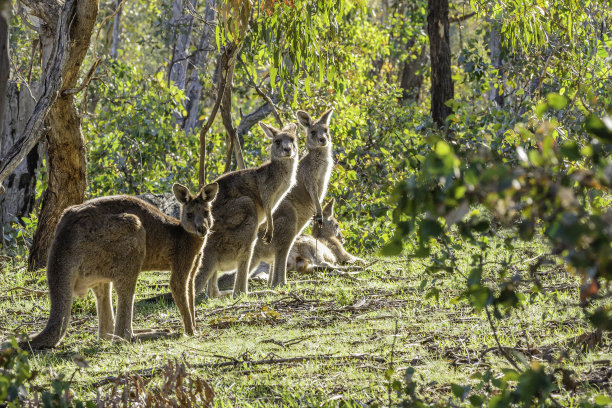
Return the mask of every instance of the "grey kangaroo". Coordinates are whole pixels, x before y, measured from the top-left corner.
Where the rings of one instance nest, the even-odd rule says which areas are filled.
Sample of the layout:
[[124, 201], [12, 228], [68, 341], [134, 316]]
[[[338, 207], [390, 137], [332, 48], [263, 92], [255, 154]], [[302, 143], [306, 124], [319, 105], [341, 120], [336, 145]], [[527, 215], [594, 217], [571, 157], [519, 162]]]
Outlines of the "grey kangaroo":
[[353, 256], [345, 250], [343, 245], [344, 239], [337, 220], [334, 216], [334, 208], [335, 200], [333, 199], [323, 207], [323, 223], [315, 223], [312, 227], [312, 235], [301, 235], [297, 237], [289, 254], [287, 265], [287, 270], [295, 270], [299, 272], [309, 272], [318, 267], [324, 267], [334, 269], [344, 269], [337, 264], [352, 264], [358, 262], [363, 262], [363, 259]]
[[209, 297], [221, 296], [217, 285], [217, 273], [238, 269], [233, 292], [234, 296], [248, 293], [248, 279], [253, 249], [259, 226], [265, 221], [265, 226], [262, 225], [262, 244], [267, 245], [274, 239], [276, 224], [271, 214], [287, 193], [295, 184], [298, 161], [298, 150], [295, 124], [290, 124], [279, 130], [259, 122], [266, 136], [272, 139], [270, 161], [256, 168], [237, 171], [228, 173], [215, 180], [219, 187], [219, 192], [212, 208], [215, 226], [206, 247], [201, 266], [195, 282], [196, 294], [201, 292], [209, 281]]
[[[196, 195], [192, 195], [186, 187], [177, 183], [173, 185], [173, 193], [182, 207], [180, 220], [167, 216], [153, 206], [139, 199], [128, 196], [110, 196], [90, 200], [82, 204], [69, 207], [63, 214], [57, 227], [49, 255], [47, 277], [51, 306], [49, 318], [45, 328], [29, 342], [30, 347], [38, 349], [55, 347], [65, 335], [70, 319], [73, 296], [84, 296], [90, 287], [95, 294], [99, 324], [99, 337], [105, 339], [119, 337], [129, 341], [135, 338], [132, 329], [133, 301], [137, 279], [140, 271], [157, 270], [171, 270], [170, 285], [173, 297], [183, 319], [185, 334], [195, 335], [194, 279], [208, 234], [212, 226], [211, 205], [218, 191], [218, 185], [214, 183], [207, 185]], [[113, 315], [112, 286], [116, 289], [118, 299], [116, 321]]]
[[274, 228], [274, 236], [269, 246], [264, 239], [264, 231], [260, 228], [253, 255], [252, 264], [255, 268], [262, 261], [273, 262], [273, 267], [269, 277], [269, 283], [271, 287], [286, 284], [286, 267], [288, 255], [294, 241], [314, 215], [319, 224], [323, 221], [323, 213], [321, 202], [326, 193], [333, 165], [331, 137], [329, 131], [329, 124], [333, 110], [331, 109], [323, 113], [319, 119], [313, 120], [309, 114], [303, 111], [298, 111], [296, 115], [299, 122], [305, 129], [306, 137], [307, 154], [299, 161], [296, 185], [287, 195], [273, 214]]

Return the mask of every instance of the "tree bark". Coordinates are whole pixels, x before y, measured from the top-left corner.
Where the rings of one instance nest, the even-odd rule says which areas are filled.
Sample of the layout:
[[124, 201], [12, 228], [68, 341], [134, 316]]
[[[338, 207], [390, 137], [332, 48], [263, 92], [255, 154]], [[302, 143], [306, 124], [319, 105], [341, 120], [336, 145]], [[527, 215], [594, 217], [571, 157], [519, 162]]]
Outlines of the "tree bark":
[[[35, 233], [27, 267], [31, 270], [39, 269], [46, 265], [49, 246], [52, 241], [55, 229], [63, 211], [69, 206], [83, 202], [86, 186], [86, 155], [80, 120], [74, 102], [74, 94], [58, 96], [48, 113], [46, 123], [48, 127], [47, 145], [48, 186], [43, 196], [43, 202], [38, 227]], [[79, 0], [77, 4], [74, 16], [70, 21], [69, 30], [70, 46], [67, 62], [62, 72], [62, 89], [71, 89], [76, 87], [81, 65], [89, 47], [90, 41], [98, 11], [98, 0]], [[41, 29], [41, 42], [43, 46], [43, 57], [46, 53], [45, 48], [50, 42], [48, 36], [56, 33]], [[57, 18], [57, 14], [41, 16], [45, 24]], [[48, 66], [43, 59], [43, 66]]]
[[[417, 55], [415, 59], [410, 58], [403, 63], [400, 75], [400, 87], [402, 90], [402, 101], [413, 101], [418, 102], [423, 79], [422, 75], [419, 71], [422, 67], [424, 58], [425, 50], [423, 47]], [[414, 39], [409, 39], [406, 49], [409, 49], [413, 47], [414, 43]]]
[[[191, 70], [191, 74], [186, 85], [186, 98], [187, 96], [186, 107], [187, 115], [183, 123], [183, 128], [186, 134], [190, 134], [196, 127], [199, 109], [199, 103], [202, 87], [199, 77], [200, 72], [204, 71], [206, 68], [209, 51], [214, 35], [213, 29], [205, 22], [199, 43], [198, 48], [195, 53], [193, 66]], [[213, 22], [215, 17], [216, 0], [206, 0], [206, 7], [204, 17], [207, 22]]]
[[190, 10], [194, 10], [197, 5], [197, 0], [174, 0], [172, 4], [172, 23], [174, 26], [174, 32], [175, 42], [173, 51], [172, 60], [170, 64], [168, 77], [170, 81], [174, 82], [178, 88], [184, 90], [185, 86], [186, 73], [188, 64], [188, 54], [193, 24], [193, 17]]
[[454, 89], [451, 71], [451, 58], [449, 32], [449, 5], [448, 0], [428, 0], [428, 34], [430, 45], [431, 69], [431, 112], [433, 120], [442, 128], [445, 122], [446, 117], [452, 113], [452, 109], [444, 104], [449, 100], [454, 99]]
[[5, 98], [10, 69], [8, 48], [9, 34], [9, 23], [10, 15], [9, 17], [10, 2], [7, 0], [0, 0], [0, 133], [4, 128], [4, 123], [3, 125], [6, 100]]
[[[113, 23], [112, 42], [111, 41], [110, 57], [116, 60], [118, 56], [119, 40], [119, 36], [121, 25], [121, 19], [122, 9], [117, 11], [114, 17]], [[115, 9], [120, 6], [121, 0], [115, 0]]]
[[[33, 211], [35, 202], [35, 189], [37, 177], [42, 163], [43, 149], [40, 143], [37, 148], [31, 150], [26, 157], [6, 179], [4, 185], [6, 189], [5, 194], [0, 195], [0, 226], [4, 226], [16, 218], [26, 217]], [[0, 142], [0, 151], [5, 151], [16, 143], [18, 138], [22, 135], [28, 119], [34, 110], [36, 101], [26, 85], [9, 82], [6, 94], [6, 113], [2, 116], [5, 120]], [[36, 84], [30, 87], [37, 95]]]
[[502, 69], [503, 65], [503, 60], [501, 44], [501, 38], [499, 22], [492, 19], [490, 23], [490, 42], [489, 40], [491, 64], [497, 71], [497, 82], [498, 87], [492, 86], [496, 84], [493, 82], [489, 95], [489, 99], [496, 102], [500, 107], [504, 107], [504, 99], [503, 92], [500, 92], [499, 87], [503, 87], [504, 79], [504, 74]]
[[240, 50], [236, 49], [229, 58], [221, 58], [224, 63], [222, 71], [226, 76], [225, 90], [222, 97], [221, 104], [221, 114], [223, 123], [227, 133], [228, 140], [232, 142], [227, 144], [229, 161], [227, 161], [225, 171], [228, 172], [231, 162], [231, 153], [229, 153], [230, 147], [232, 147], [236, 160], [237, 165], [239, 169], [245, 169], [244, 158], [243, 160], [241, 144], [236, 131], [233, 125], [233, 121], [231, 112], [232, 104], [232, 97], [233, 77], [237, 56]]

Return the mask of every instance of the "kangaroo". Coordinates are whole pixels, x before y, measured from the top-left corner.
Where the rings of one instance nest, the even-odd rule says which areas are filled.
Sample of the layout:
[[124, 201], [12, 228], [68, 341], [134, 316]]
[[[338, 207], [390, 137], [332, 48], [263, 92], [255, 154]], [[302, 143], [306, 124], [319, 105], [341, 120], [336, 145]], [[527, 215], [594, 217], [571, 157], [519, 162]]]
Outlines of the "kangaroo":
[[339, 269], [338, 264], [350, 264], [358, 262], [363, 262], [363, 259], [353, 256], [345, 250], [343, 245], [344, 239], [337, 220], [333, 215], [335, 200], [333, 199], [327, 203], [323, 209], [323, 224], [315, 223], [312, 228], [312, 235], [301, 235], [297, 237], [289, 254], [287, 264], [287, 270], [295, 270], [299, 272], [309, 272], [318, 267], [323, 267]]
[[218, 196], [212, 206], [212, 213], [215, 220], [215, 227], [209, 239], [195, 283], [196, 292], [201, 293], [209, 281], [209, 297], [221, 296], [217, 285], [217, 273], [238, 269], [233, 291], [234, 296], [248, 293], [248, 279], [253, 249], [259, 226], [265, 221], [261, 241], [265, 246], [272, 241], [275, 233], [275, 221], [271, 214], [290, 189], [295, 185], [298, 161], [297, 128], [296, 124], [289, 124], [280, 130], [259, 122], [264, 134], [272, 140], [270, 161], [256, 168], [236, 171], [225, 174], [214, 181], [219, 185]]
[[[134, 339], [132, 324], [134, 294], [139, 271], [158, 270], [171, 270], [170, 285], [173, 297], [182, 317], [186, 334], [195, 335], [194, 278], [208, 234], [213, 224], [210, 206], [218, 191], [218, 185], [214, 183], [207, 185], [194, 197], [186, 187], [177, 183], [173, 185], [173, 193], [181, 206], [180, 221], [164, 214], [155, 207], [139, 199], [128, 196], [110, 196], [93, 199], [65, 210], [56, 229], [49, 255], [47, 274], [51, 306], [49, 318], [45, 328], [29, 342], [29, 346], [37, 349], [55, 347], [65, 335], [70, 321], [71, 307], [74, 296], [85, 296], [89, 287], [95, 293], [99, 326], [99, 337], [103, 339], [122, 338], [129, 341]], [[112, 296], [111, 291], [113, 284], [118, 296], [116, 322], [113, 315]]]
[[307, 153], [300, 161], [298, 167], [296, 185], [279, 205], [273, 215], [275, 231], [271, 244], [267, 245], [263, 239], [264, 231], [260, 229], [253, 254], [252, 265], [256, 266], [262, 261], [273, 262], [273, 267], [268, 280], [270, 287], [286, 284], [286, 265], [289, 252], [295, 240], [314, 215], [317, 222], [322, 222], [323, 216], [321, 202], [326, 193], [333, 165], [331, 137], [329, 131], [329, 123], [334, 109], [330, 109], [323, 113], [320, 118], [315, 121], [305, 111], [297, 111], [296, 116], [300, 124], [305, 128]]

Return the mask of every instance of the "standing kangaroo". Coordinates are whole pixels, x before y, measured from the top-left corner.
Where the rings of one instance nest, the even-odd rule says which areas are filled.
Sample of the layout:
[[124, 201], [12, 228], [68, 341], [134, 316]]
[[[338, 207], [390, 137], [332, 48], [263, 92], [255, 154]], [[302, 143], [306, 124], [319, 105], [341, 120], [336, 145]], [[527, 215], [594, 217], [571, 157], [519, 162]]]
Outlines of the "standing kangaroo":
[[[133, 339], [132, 321], [134, 294], [138, 276], [141, 271], [156, 270], [171, 270], [170, 285], [173, 297], [183, 319], [185, 331], [188, 335], [195, 335], [194, 280], [204, 245], [213, 222], [210, 209], [219, 187], [216, 183], [208, 184], [194, 197], [186, 187], [177, 183], [173, 185], [174, 195], [182, 207], [180, 221], [164, 214], [153, 206], [137, 198], [126, 196], [110, 196], [90, 200], [82, 204], [69, 207], [63, 214], [57, 227], [49, 255], [47, 275], [51, 305], [50, 316], [45, 328], [28, 343], [33, 348], [46, 348], [55, 347], [65, 335], [70, 319], [73, 296], [85, 296], [89, 287], [95, 292], [99, 327], [99, 337], [105, 339], [120, 337], [129, 341]], [[111, 291], [113, 284], [118, 296], [116, 322], [113, 315], [112, 296]]]
[[314, 224], [312, 228], [312, 235], [301, 235], [297, 237], [289, 254], [287, 264], [287, 270], [295, 270], [299, 272], [308, 272], [317, 267], [325, 267], [335, 269], [343, 269], [337, 264], [350, 264], [358, 262], [363, 262], [363, 259], [354, 256], [347, 252], [343, 247], [344, 238], [339, 227], [339, 224], [333, 213], [334, 209], [335, 200], [333, 199], [323, 207], [323, 222]]
[[215, 180], [219, 187], [218, 195], [212, 207], [212, 213], [215, 220], [215, 227], [209, 239], [195, 283], [196, 293], [200, 293], [209, 281], [209, 297], [216, 297], [220, 295], [217, 284], [217, 273], [238, 269], [233, 292], [234, 296], [248, 292], [248, 277], [254, 244], [260, 223], [266, 221], [262, 238], [264, 244], [270, 243], [275, 233], [275, 221], [271, 214], [287, 193], [295, 184], [298, 161], [298, 150], [295, 124], [290, 124], [279, 130], [259, 122], [264, 134], [272, 140], [270, 161], [256, 168], [236, 171], [224, 175]]
[[323, 221], [323, 213], [321, 202], [326, 193], [333, 165], [331, 137], [329, 131], [329, 124], [333, 110], [331, 109], [323, 113], [319, 119], [313, 120], [309, 114], [303, 111], [297, 111], [296, 116], [300, 124], [305, 128], [307, 153], [299, 162], [297, 174], [297, 181], [295, 186], [279, 205], [274, 214], [274, 236], [269, 246], [263, 239], [263, 230], [259, 230], [259, 238], [256, 242], [252, 262], [253, 267], [259, 265], [260, 261], [274, 262], [269, 278], [270, 287], [286, 284], [286, 265], [289, 252], [296, 238], [314, 215], [318, 223]]

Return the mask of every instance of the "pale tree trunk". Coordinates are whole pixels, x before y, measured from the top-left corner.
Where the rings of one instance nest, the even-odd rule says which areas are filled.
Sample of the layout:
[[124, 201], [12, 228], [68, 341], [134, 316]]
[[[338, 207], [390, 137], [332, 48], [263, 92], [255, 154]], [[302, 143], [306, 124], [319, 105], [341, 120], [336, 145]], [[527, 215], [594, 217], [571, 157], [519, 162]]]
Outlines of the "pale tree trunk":
[[[54, 235], [55, 228], [63, 211], [69, 206], [83, 202], [86, 186], [86, 155], [80, 121], [74, 102], [74, 94], [63, 95], [61, 91], [50, 109], [46, 119], [47, 132], [47, 152], [48, 186], [44, 194], [38, 227], [35, 233], [29, 259], [29, 269], [34, 270], [46, 266], [48, 250]], [[98, 0], [78, 0], [74, 17], [69, 27], [70, 48], [67, 61], [62, 71], [62, 90], [76, 88], [80, 69], [89, 46], [98, 11]], [[57, 27], [56, 23], [60, 7], [58, 6], [37, 17], [43, 19], [43, 26], [40, 32], [41, 42], [43, 46], [43, 70], [47, 65], [48, 60], [44, 58], [53, 51], [45, 48], [53, 45]], [[27, 3], [44, 3], [36, 1], [27, 0]]]
[[[5, 193], [0, 196], [0, 225], [4, 226], [15, 219], [28, 216], [34, 208], [36, 181], [42, 161], [44, 150], [40, 143], [37, 147], [31, 150], [26, 157], [4, 181]], [[27, 85], [13, 82], [9, 82], [6, 94], [6, 112], [4, 116], [4, 126], [0, 143], [0, 152], [4, 152], [14, 145], [22, 134], [28, 119], [34, 110], [36, 102]], [[33, 84], [32, 92], [38, 94]]]
[[[118, 56], [119, 40], [119, 36], [121, 25], [121, 19], [122, 9], [117, 11], [114, 17], [113, 23], [112, 42], [111, 41], [110, 57], [116, 60]], [[115, 11], [119, 6], [122, 0], [115, 0]]]
[[496, 102], [500, 107], [504, 107], [504, 99], [503, 92], [500, 92], [499, 86], [503, 91], [504, 79], [504, 74], [502, 69], [503, 65], [503, 61], [500, 29], [499, 22], [495, 20], [491, 20], [490, 27], [490, 42], [489, 40], [491, 64], [498, 71], [497, 74], [498, 80], [493, 82], [498, 84], [497, 88], [493, 86], [492, 87], [489, 93], [489, 99]]
[[[197, 124], [199, 102], [202, 88], [202, 86], [198, 75], [205, 70], [207, 65], [209, 53], [209, 49], [213, 43], [214, 31], [210, 25], [205, 23], [199, 43], [194, 58], [194, 62], [191, 71], [191, 75], [187, 81], [186, 90], [186, 107], [187, 115], [184, 120], [183, 124], [183, 128], [186, 134], [193, 132]], [[206, 7], [204, 17], [207, 23], [214, 23], [215, 15], [216, 0], [206, 0]]]
[[447, 101], [454, 98], [454, 88], [451, 73], [451, 57], [449, 37], [449, 5], [448, 0], [428, 0], [428, 34], [430, 45], [431, 69], [431, 112], [433, 120], [442, 128], [445, 122], [446, 117], [452, 113], [452, 109], [446, 105]]
[[168, 77], [170, 81], [174, 82], [179, 89], [185, 89], [185, 82], [188, 63], [188, 54], [190, 43], [193, 24], [193, 17], [191, 13], [197, 5], [197, 0], [174, 0], [172, 4], [172, 23], [174, 26], [174, 46], [172, 58], [170, 64]]
[[8, 49], [9, 33], [9, 21], [10, 1], [6, 0], [0, 0], [0, 133], [4, 127], [3, 124], [6, 99], [5, 98], [9, 76], [9, 70], [10, 70]]

